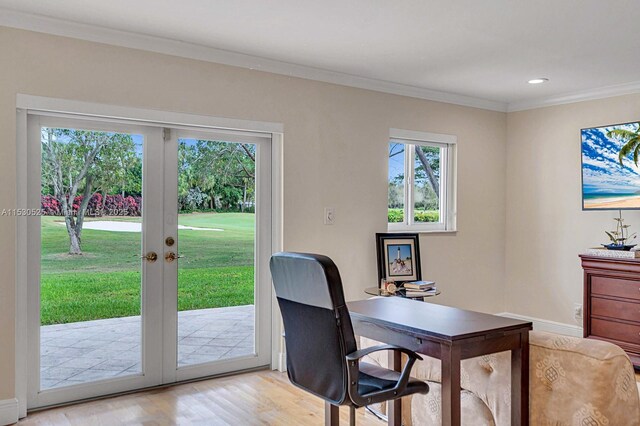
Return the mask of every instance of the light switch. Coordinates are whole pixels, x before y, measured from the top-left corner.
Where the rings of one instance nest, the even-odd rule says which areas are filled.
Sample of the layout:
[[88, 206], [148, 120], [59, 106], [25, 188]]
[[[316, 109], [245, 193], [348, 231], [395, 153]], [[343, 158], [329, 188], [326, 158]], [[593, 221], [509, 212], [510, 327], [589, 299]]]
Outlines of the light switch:
[[335, 221], [335, 208], [330, 207], [326, 207], [324, 210], [324, 224], [327, 225], [333, 225]]

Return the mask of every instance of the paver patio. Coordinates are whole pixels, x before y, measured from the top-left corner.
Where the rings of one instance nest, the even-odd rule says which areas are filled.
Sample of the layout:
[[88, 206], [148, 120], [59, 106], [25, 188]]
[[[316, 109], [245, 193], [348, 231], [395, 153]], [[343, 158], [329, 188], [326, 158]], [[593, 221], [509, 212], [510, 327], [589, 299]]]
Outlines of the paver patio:
[[[139, 316], [98, 320], [41, 327], [41, 389], [48, 389], [115, 377], [141, 373], [141, 321]], [[254, 305], [240, 306], [178, 312], [178, 367], [254, 354]]]

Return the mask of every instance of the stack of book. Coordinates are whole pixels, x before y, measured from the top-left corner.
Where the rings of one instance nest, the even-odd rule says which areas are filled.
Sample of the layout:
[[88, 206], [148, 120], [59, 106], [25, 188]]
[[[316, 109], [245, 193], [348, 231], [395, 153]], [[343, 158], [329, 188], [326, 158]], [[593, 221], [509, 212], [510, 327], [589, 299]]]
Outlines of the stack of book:
[[436, 294], [437, 290], [435, 286], [435, 282], [431, 281], [415, 281], [403, 283], [403, 287], [405, 288], [405, 297], [424, 297]]

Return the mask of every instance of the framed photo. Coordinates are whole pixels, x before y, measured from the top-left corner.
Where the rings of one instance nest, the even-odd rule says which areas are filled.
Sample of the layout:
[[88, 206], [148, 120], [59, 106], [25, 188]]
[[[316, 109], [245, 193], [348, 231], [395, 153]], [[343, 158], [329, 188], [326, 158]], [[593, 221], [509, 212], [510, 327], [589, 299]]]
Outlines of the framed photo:
[[378, 286], [382, 280], [391, 281], [398, 283], [421, 280], [421, 273], [419, 243], [418, 233], [376, 233], [377, 246], [378, 268]]

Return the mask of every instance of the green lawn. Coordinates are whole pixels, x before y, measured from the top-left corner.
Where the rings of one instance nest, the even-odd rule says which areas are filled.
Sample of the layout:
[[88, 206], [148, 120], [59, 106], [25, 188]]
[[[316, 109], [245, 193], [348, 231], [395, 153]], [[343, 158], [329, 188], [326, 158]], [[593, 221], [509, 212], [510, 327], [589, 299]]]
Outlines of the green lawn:
[[[414, 209], [414, 221], [418, 223], [433, 222], [439, 222], [439, 210], [428, 210]], [[396, 223], [403, 222], [404, 218], [404, 209], [400, 208], [388, 208], [388, 223]]]
[[[141, 233], [88, 230], [84, 229], [82, 237], [83, 256], [68, 256], [68, 237], [61, 217], [42, 217], [41, 321], [43, 325], [136, 315], [140, 314], [140, 273]], [[178, 294], [179, 310], [184, 310], [253, 304], [254, 258], [254, 215], [239, 213], [195, 213], [179, 216], [179, 224], [188, 226], [224, 229], [224, 232], [188, 230], [179, 230], [179, 253], [185, 257], [180, 260]], [[140, 218], [100, 218], [96, 220], [140, 221]]]

